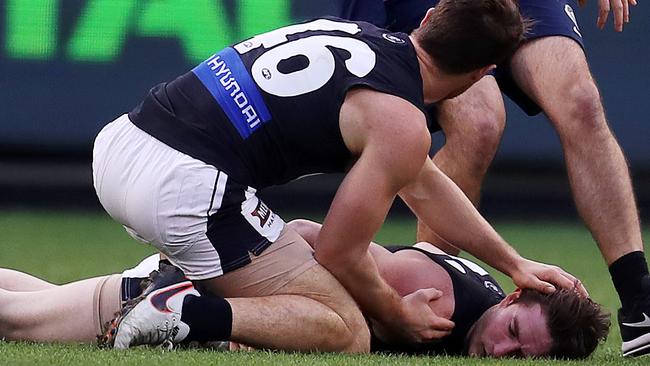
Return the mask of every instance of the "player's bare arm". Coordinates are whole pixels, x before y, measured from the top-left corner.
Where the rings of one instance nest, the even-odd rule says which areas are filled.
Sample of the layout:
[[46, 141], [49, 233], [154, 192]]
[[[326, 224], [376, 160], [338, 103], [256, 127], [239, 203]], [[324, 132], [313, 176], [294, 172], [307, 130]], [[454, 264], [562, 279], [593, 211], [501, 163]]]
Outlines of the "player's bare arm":
[[399, 98], [365, 89], [349, 92], [341, 112], [341, 129], [346, 145], [358, 158], [338, 190], [315, 244], [315, 257], [324, 266], [343, 284], [359, 304], [366, 314], [411, 341], [423, 341], [443, 336], [454, 325], [450, 321], [437, 317], [427, 304], [438, 295], [438, 290], [422, 291], [402, 298], [381, 279], [375, 263], [368, 252], [369, 243], [381, 225], [397, 193], [407, 182], [415, 177], [426, 157], [430, 142], [423, 114], [409, 103]]
[[[523, 258], [501, 238], [485, 219], [481, 216], [469, 200], [457, 186], [435, 166], [431, 160], [427, 159], [416, 179], [400, 191], [400, 196], [420, 219], [441, 236], [459, 248], [472, 254], [511, 277], [516, 285], [523, 288], [531, 288], [545, 293], [553, 292], [556, 286], [571, 289], [576, 282], [576, 278], [557, 267], [541, 264]], [[586, 290], [580, 285], [580, 291], [586, 294]], [[461, 226], [464, 230], [457, 230]]]

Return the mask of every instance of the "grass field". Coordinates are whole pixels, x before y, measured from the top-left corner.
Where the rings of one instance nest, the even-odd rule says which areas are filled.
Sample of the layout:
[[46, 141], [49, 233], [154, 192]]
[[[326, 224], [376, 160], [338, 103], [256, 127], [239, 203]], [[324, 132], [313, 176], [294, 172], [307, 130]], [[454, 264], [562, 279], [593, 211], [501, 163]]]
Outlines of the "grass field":
[[[97, 213], [16, 212], [0, 213], [0, 266], [22, 270], [57, 283], [62, 283], [86, 277], [119, 272], [135, 263], [152, 250], [131, 240], [123, 230], [106, 215]], [[91, 345], [52, 345], [0, 342], [0, 365], [64, 364], [71, 365], [106, 364], [146, 364], [165, 365], [169, 364], [278, 365], [425, 365], [434, 364], [438, 365], [565, 364], [599, 364], [621, 365], [650, 364], [650, 355], [640, 359], [629, 360], [619, 357], [620, 335], [615, 325], [607, 342], [599, 348], [593, 358], [584, 362], [554, 362], [546, 360], [473, 360], [465, 358], [441, 357], [432, 358], [378, 355], [362, 356], [351, 356], [327, 354], [289, 354], [262, 352], [234, 353], [200, 350], [164, 351], [153, 348], [142, 348], [125, 351], [100, 350]], [[524, 255], [542, 261], [558, 264], [582, 279], [595, 300], [603, 304], [615, 314], [618, 302], [606, 268], [595, 245], [586, 231], [580, 224], [544, 222], [531, 223], [497, 222], [495, 225], [499, 232]], [[413, 241], [415, 224], [412, 220], [396, 219], [388, 222], [376, 239], [382, 243], [408, 243]], [[507, 292], [513, 289], [511, 282], [499, 274], [494, 274]], [[645, 241], [649, 243], [650, 231], [645, 230]]]

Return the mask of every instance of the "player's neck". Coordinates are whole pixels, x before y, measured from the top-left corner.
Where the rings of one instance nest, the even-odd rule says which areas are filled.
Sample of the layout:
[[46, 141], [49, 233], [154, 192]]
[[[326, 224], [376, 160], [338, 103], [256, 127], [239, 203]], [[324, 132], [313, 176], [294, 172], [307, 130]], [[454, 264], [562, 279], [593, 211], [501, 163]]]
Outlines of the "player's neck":
[[426, 104], [434, 103], [454, 96], [459, 87], [459, 76], [446, 74], [437, 66], [432, 58], [419, 44], [413, 37], [410, 37], [415, 49], [418, 60], [421, 75], [423, 82], [423, 90], [424, 100]]

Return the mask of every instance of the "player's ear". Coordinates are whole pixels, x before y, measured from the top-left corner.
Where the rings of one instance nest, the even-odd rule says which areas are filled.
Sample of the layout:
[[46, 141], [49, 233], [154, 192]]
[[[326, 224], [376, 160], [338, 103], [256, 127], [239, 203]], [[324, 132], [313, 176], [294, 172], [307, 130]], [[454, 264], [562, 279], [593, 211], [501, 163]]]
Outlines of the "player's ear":
[[501, 302], [502, 305], [507, 306], [513, 304], [520, 297], [521, 293], [521, 289], [517, 287], [517, 289], [505, 297]]
[[474, 70], [473, 81], [476, 82], [486, 75], [488, 74], [496, 68], [496, 65], [492, 64], [479, 69], [475, 71]]
[[497, 66], [494, 64], [490, 64], [492, 65], [485, 66], [485, 67], [481, 69], [483, 76], [486, 75], [496, 69]]
[[435, 8], [433, 7], [430, 7], [422, 20], [420, 24], [420, 27], [422, 27], [428, 20], [431, 16]]

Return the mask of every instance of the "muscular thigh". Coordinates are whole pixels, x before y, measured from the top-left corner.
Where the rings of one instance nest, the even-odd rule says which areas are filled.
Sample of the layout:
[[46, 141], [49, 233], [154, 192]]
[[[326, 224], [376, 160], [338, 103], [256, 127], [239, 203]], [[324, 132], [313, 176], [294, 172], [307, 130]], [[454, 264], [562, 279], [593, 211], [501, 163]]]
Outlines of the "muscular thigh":
[[285, 226], [277, 240], [258, 255], [251, 255], [251, 263], [213, 279], [202, 281], [201, 286], [223, 297], [258, 297], [279, 294], [286, 285], [312, 267], [317, 265], [313, 255], [313, 250], [295, 230]]
[[531, 98], [552, 118], [571, 99], [569, 93], [573, 92], [573, 87], [586, 80], [591, 82], [592, 79], [584, 52], [580, 45], [572, 39], [565, 37], [546, 37], [533, 40], [526, 43], [516, 52], [511, 61], [511, 69], [513, 78], [520, 88]]
[[352, 298], [345, 289], [332, 274], [316, 262], [313, 256], [313, 250], [305, 240], [294, 230], [286, 226], [279, 238], [259, 256], [253, 257], [251, 263], [239, 269], [202, 283], [207, 289], [224, 297], [258, 297], [274, 295], [300, 295], [314, 300], [327, 306], [345, 318], [349, 316], [359, 318], [360, 311]]
[[[531, 20], [531, 26], [526, 35], [526, 44], [532, 44], [538, 40], [560, 38], [572, 41], [581, 48], [584, 47], [581, 33], [573, 10], [576, 5], [576, 0], [519, 0], [520, 9], [523, 16]], [[513, 72], [510, 68], [510, 62], [499, 65], [495, 75], [502, 91], [525, 112], [529, 115], [538, 115], [542, 110], [541, 106], [514, 80]], [[546, 54], [539, 54], [540, 60], [545, 60], [551, 53]]]
[[361, 311], [355, 301], [347, 291], [330, 272], [317, 263], [278, 291], [278, 294], [291, 294], [304, 296], [314, 300], [328, 307], [338, 314], [347, 322], [353, 321], [357, 323], [364, 322]]

